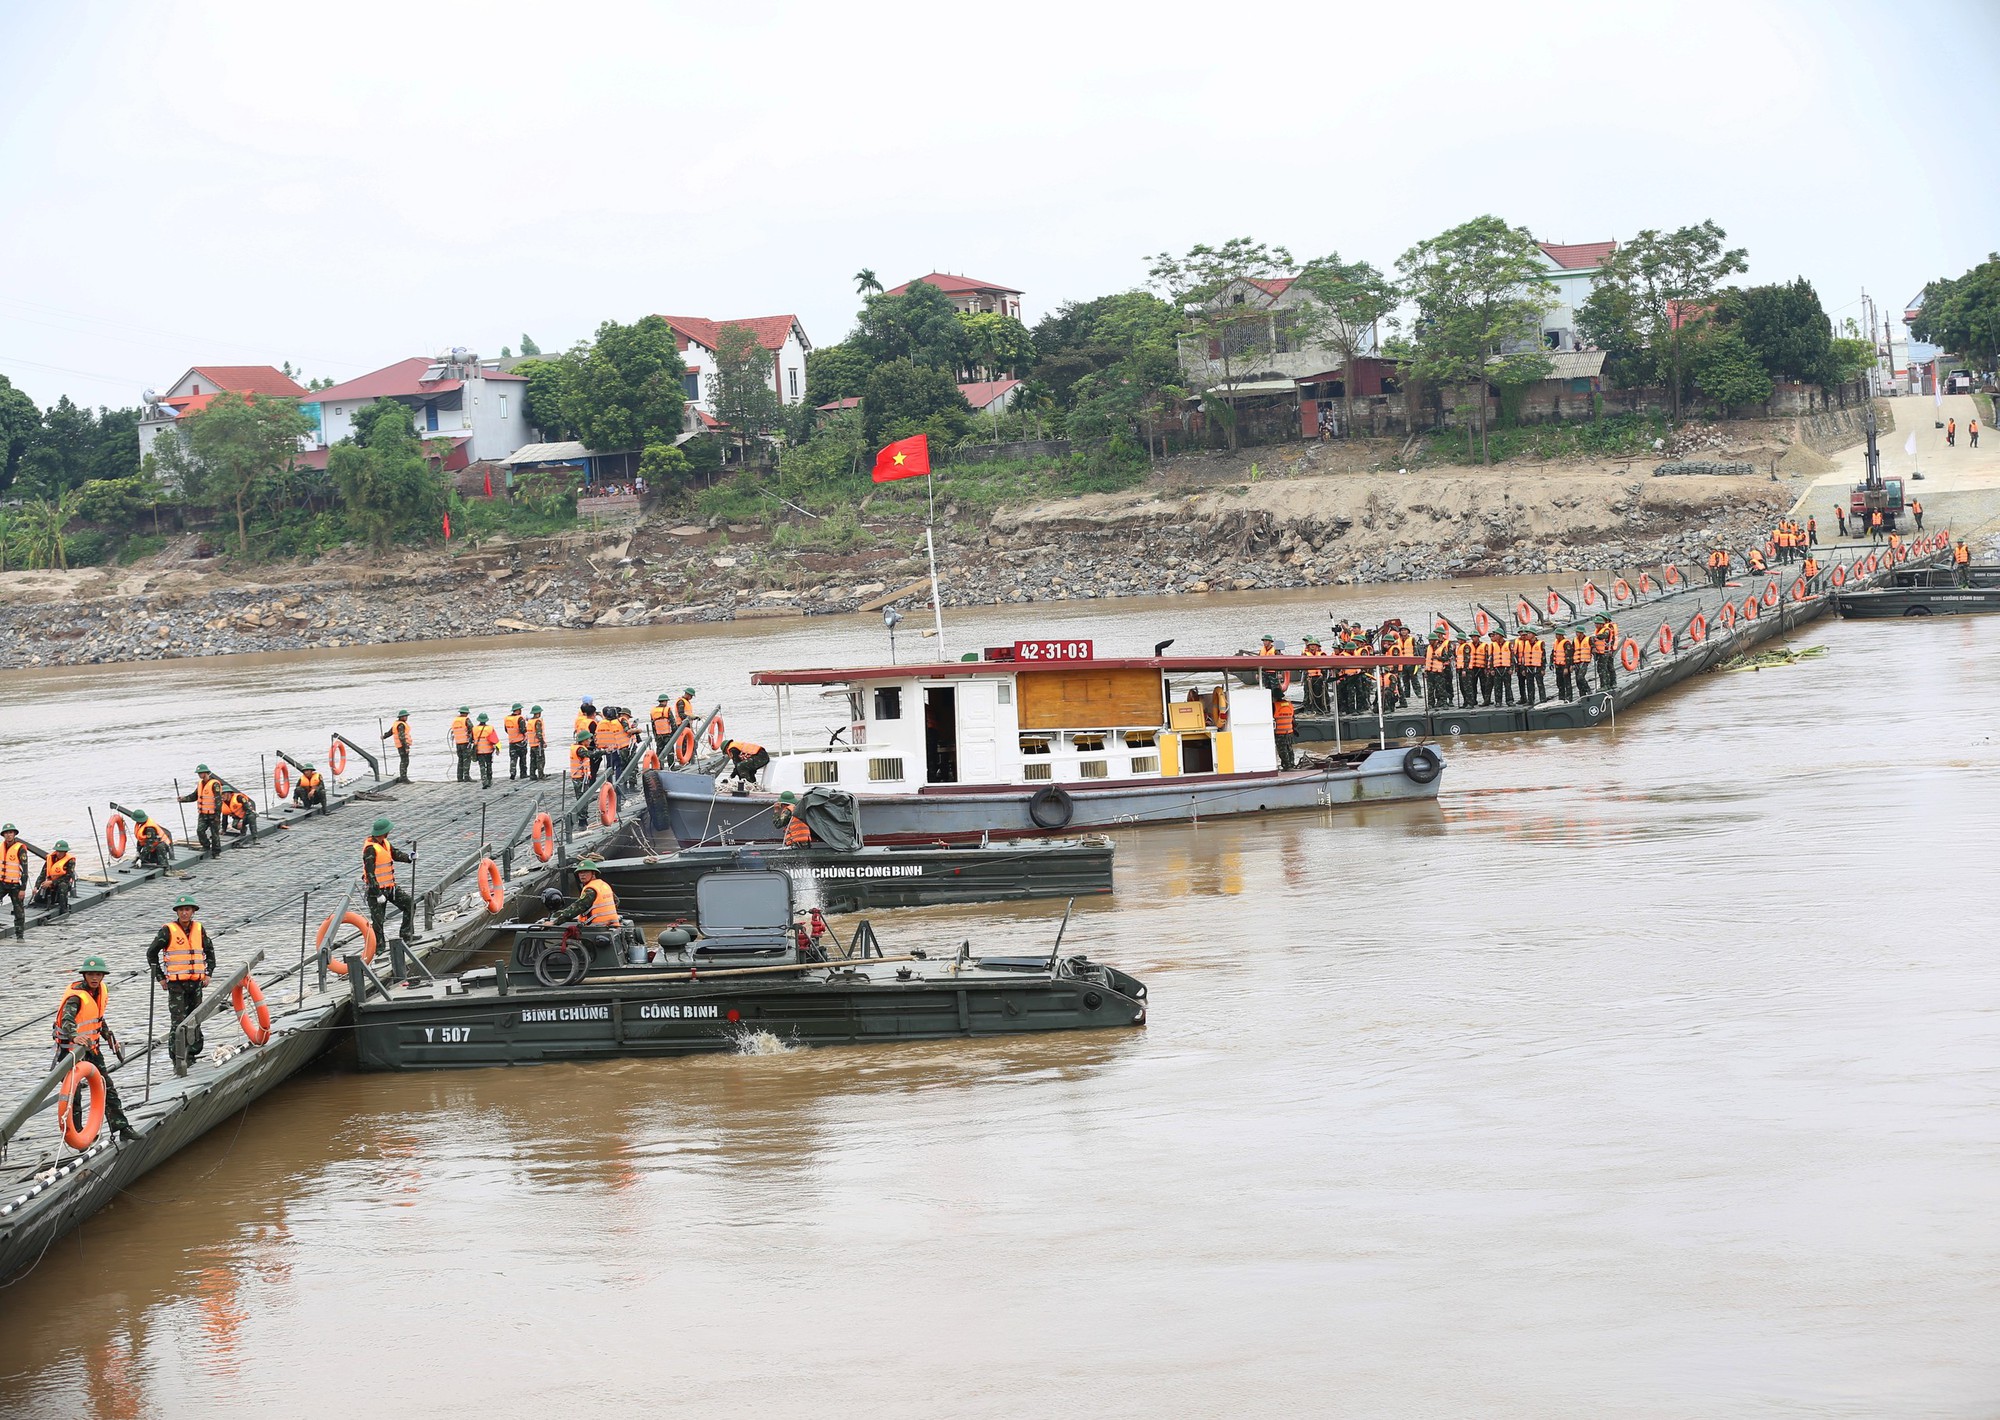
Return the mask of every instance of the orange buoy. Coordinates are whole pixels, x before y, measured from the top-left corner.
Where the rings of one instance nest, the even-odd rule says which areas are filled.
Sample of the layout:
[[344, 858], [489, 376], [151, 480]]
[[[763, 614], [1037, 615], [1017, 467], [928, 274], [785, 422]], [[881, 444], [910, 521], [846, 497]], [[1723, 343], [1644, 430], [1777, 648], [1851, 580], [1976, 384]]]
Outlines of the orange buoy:
[[[363, 944], [362, 961], [370, 964], [376, 955], [377, 945], [373, 928], [369, 920], [351, 910], [344, 913], [338, 920], [341, 925], [353, 926], [361, 936]], [[315, 949], [324, 947], [328, 934], [335, 928], [336, 919], [330, 914], [321, 924], [315, 940]], [[337, 975], [346, 976], [347, 970], [343, 957], [335, 955], [329, 958], [329, 970]]]
[[1523, 598], [1517, 598], [1517, 604], [1515, 611], [1518, 624], [1525, 626], [1531, 623], [1534, 619], [1535, 614], [1533, 606]]
[[1667, 624], [1663, 623], [1659, 629], [1657, 639], [1662, 654], [1671, 654], [1674, 648], [1675, 639], [1672, 630]]
[[1638, 583], [1638, 591], [1642, 594], [1648, 593], [1652, 591], [1653, 585], [1649, 574], [1643, 571]]
[[243, 1032], [251, 1044], [259, 1046], [267, 1042], [270, 1036], [271, 1018], [260, 987], [254, 979], [246, 975], [231, 992], [231, 1003]]
[[1627, 671], [1635, 671], [1640, 663], [1640, 650], [1635, 640], [1627, 636], [1622, 645], [1620, 655], [1622, 663]]
[[650, 747], [645, 750], [641, 758], [641, 768], [648, 771], [657, 771], [661, 767], [658, 755], [654, 748]]
[[1583, 605], [1588, 606], [1594, 605], [1599, 595], [1598, 591], [1592, 582], [1586, 581], [1582, 589], [1581, 598]]
[[1560, 613], [1561, 601], [1559, 594], [1552, 590], [1548, 594], [1546, 602], [1547, 615], [1552, 619]]
[[1738, 618], [1737, 606], [1732, 602], [1726, 602], [1721, 607], [1717, 619], [1728, 629], [1733, 630]]
[[1804, 578], [1800, 577], [1794, 582], [1791, 595], [1794, 601], [1801, 602], [1807, 599], [1807, 592]]
[[678, 732], [671, 746], [671, 753], [676, 767], [686, 766], [691, 763], [698, 749], [698, 742], [692, 725], [686, 725]]
[[1767, 584], [1762, 601], [1766, 607], [1776, 607], [1780, 599], [1780, 594], [1774, 580]]
[[1681, 580], [1676, 564], [1669, 563], [1664, 570], [1663, 579], [1668, 586], [1678, 586]]
[[128, 833], [126, 821], [121, 815], [113, 814], [107, 821], [105, 832], [106, 847], [111, 858], [119, 859], [124, 856], [128, 842]]
[[555, 831], [551, 816], [546, 812], [539, 812], [533, 821], [531, 833], [531, 846], [538, 860], [546, 863], [553, 856], [555, 843]]
[[1755, 620], [1760, 613], [1760, 603], [1755, 595], [1746, 598], [1743, 604], [1743, 612], [1746, 619]]
[[724, 742], [726, 735], [723, 718], [718, 714], [710, 720], [707, 735], [707, 741], [710, 748], [714, 750], [720, 750]]
[[288, 797], [291, 790], [291, 780], [289, 767], [285, 761], [281, 759], [275, 764], [272, 777], [275, 794], [280, 799]]
[[327, 757], [330, 770], [336, 777], [344, 771], [347, 761], [347, 753], [345, 745], [342, 741], [335, 739], [330, 745]]
[[494, 859], [488, 857], [480, 859], [476, 879], [480, 897], [489, 912], [499, 914], [505, 908], [505, 895], [500, 867]]
[[1704, 615], [1697, 613], [1687, 627], [1687, 634], [1694, 643], [1699, 644], [1704, 641], [1707, 633], [1707, 621]]
[[[105, 1081], [97, 1066], [87, 1060], [79, 1060], [64, 1076], [59, 1093], [59, 1111], [64, 1142], [74, 1149], [85, 1150], [95, 1141], [102, 1128], [107, 1104]], [[89, 1088], [90, 1102], [85, 1123], [80, 1130], [75, 1124], [74, 1105], [77, 1090], [83, 1087]]]
[[600, 822], [605, 826], [613, 826], [617, 823], [618, 811], [617, 791], [609, 781], [600, 787], [598, 798]]
[[1631, 599], [1632, 595], [1632, 588], [1626, 580], [1621, 577], [1614, 581], [1613, 588], [1613, 594], [1615, 599], [1620, 602]]
[[1836, 587], [1844, 586], [1846, 579], [1845, 566], [1836, 566], [1833, 570], [1831, 578], [1832, 585]]

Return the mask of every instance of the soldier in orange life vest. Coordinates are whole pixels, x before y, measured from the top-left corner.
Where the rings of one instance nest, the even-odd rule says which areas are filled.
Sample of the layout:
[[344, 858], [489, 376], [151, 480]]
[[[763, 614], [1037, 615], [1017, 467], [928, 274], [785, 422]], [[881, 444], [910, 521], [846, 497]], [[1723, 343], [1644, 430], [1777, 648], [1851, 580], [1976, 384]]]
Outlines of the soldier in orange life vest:
[[1591, 693], [1589, 674], [1592, 652], [1591, 637], [1579, 626], [1571, 638], [1570, 656], [1572, 676], [1577, 697], [1581, 698]]
[[579, 731], [573, 738], [568, 765], [569, 792], [579, 797], [575, 815], [575, 825], [580, 828], [585, 827], [589, 819], [589, 803], [584, 791], [594, 776], [590, 746], [591, 737], [588, 731]]
[[1555, 672], [1557, 699], [1567, 702], [1572, 698], [1571, 655], [1571, 644], [1567, 636], [1558, 631], [1549, 647], [1549, 661]]
[[696, 691], [694, 687], [686, 687], [680, 696], [676, 698], [673, 707], [673, 724], [676, 732], [680, 726], [692, 722], [695, 718]]
[[796, 797], [791, 790], [782, 792], [772, 810], [775, 826], [785, 847], [790, 848], [810, 846], [813, 837], [810, 828], [796, 808]]
[[1954, 544], [1953, 553], [1954, 575], [1956, 585], [1963, 588], [1970, 586], [1970, 552], [1968, 543], [1962, 538]]
[[171, 867], [173, 849], [171, 834], [142, 810], [134, 813], [136, 856], [142, 866]]
[[770, 761], [768, 751], [760, 745], [750, 742], [732, 739], [725, 743], [724, 750], [730, 761], [733, 775], [745, 784], [754, 784], [757, 775]]
[[[124, 1113], [119, 1096], [102, 1053], [108, 1044], [123, 1062], [124, 1052], [108, 1022], [108, 989], [104, 983], [109, 967], [101, 956], [92, 955], [80, 963], [79, 980], [71, 983], [59, 1003], [54, 1024], [55, 1053], [52, 1064], [66, 1057], [73, 1048], [81, 1047], [81, 1059], [97, 1068], [105, 1095], [105, 1120], [118, 1138], [133, 1139], [139, 1137]], [[73, 1124], [82, 1127], [84, 1101], [79, 1097], [74, 1103]]]
[[488, 716], [483, 712], [478, 715], [472, 734], [472, 750], [478, 766], [482, 788], [490, 788], [493, 781], [493, 758], [499, 747], [500, 737], [488, 722]]
[[1524, 628], [1515, 638], [1514, 647], [1515, 668], [1521, 704], [1531, 706], [1546, 698], [1546, 688], [1543, 678], [1543, 644], [1539, 636]]
[[584, 927], [615, 927], [620, 920], [615, 896], [609, 884], [598, 875], [603, 863], [593, 855], [579, 859], [576, 870], [579, 884], [578, 897], [561, 911], [552, 915], [548, 921], [555, 924], [576, 919]]
[[1590, 648], [1597, 674], [1599, 687], [1609, 691], [1615, 687], [1616, 679], [1614, 662], [1619, 633], [1619, 629], [1608, 616], [1598, 615], [1596, 628], [1590, 639]]
[[503, 720], [503, 728], [506, 736], [509, 758], [509, 780], [527, 778], [527, 718], [523, 711], [522, 703], [516, 702]]
[[598, 737], [600, 717], [594, 703], [593, 697], [585, 696], [581, 702], [579, 711], [572, 724], [577, 733], [586, 734], [592, 777], [596, 776], [601, 770], [603, 756], [601, 744]]
[[[1325, 715], [1329, 707], [1327, 684], [1328, 672], [1322, 669], [1308, 669], [1304, 676], [1304, 704], [1309, 713]], [[1303, 655], [1324, 658], [1326, 653], [1319, 638], [1309, 635], [1303, 638]]]
[[232, 789], [225, 792], [220, 802], [224, 831], [234, 836], [254, 839], [256, 832], [256, 809], [254, 801], [245, 793]]
[[456, 782], [470, 782], [472, 767], [472, 722], [469, 707], [462, 705], [450, 725], [449, 734], [455, 749], [457, 764]]
[[546, 779], [546, 754], [547, 742], [542, 707], [534, 705], [526, 721], [526, 731], [529, 751], [528, 766], [528, 777], [535, 780]]
[[39, 904], [52, 907], [57, 915], [67, 915], [76, 880], [76, 865], [67, 840], [57, 840], [52, 851], [45, 857], [40, 879], [35, 892], [35, 899]]
[[1805, 532], [1807, 547], [1818, 547], [1816, 518], [1809, 515], [1806, 524]]
[[[1265, 633], [1258, 649], [1254, 654], [1261, 657], [1268, 657], [1280, 654], [1273, 637]], [[1268, 671], [1260, 673], [1260, 679], [1265, 689], [1269, 690], [1274, 697], [1278, 694], [1280, 682], [1279, 673]]]
[[1288, 699], [1280, 698], [1273, 702], [1272, 712], [1275, 742], [1281, 768], [1288, 770], [1295, 768], [1295, 748], [1297, 741], [1294, 706]]
[[28, 854], [26, 844], [18, 838], [16, 826], [11, 822], [0, 827], [0, 898], [11, 898], [14, 923], [14, 933], [17, 940], [24, 937], [25, 925], [24, 910], [28, 879]]
[[188, 794], [181, 796], [179, 802], [197, 804], [197, 839], [203, 850], [212, 858], [219, 858], [221, 853], [218, 800], [222, 789], [221, 783], [204, 763], [197, 766], [198, 781], [196, 788]]
[[366, 899], [377, 941], [386, 941], [385, 922], [387, 908], [398, 907], [403, 915], [399, 938], [407, 945], [413, 940], [414, 901], [409, 891], [398, 887], [394, 865], [398, 861], [414, 864], [413, 853], [392, 846], [388, 837], [394, 826], [388, 818], [379, 818], [373, 822], [370, 837], [365, 840], [362, 852], [363, 877]]
[[[214, 970], [216, 960], [213, 937], [195, 917], [198, 906], [194, 896], [182, 896], [174, 903], [175, 919], [160, 928], [148, 949], [147, 960], [154, 981], [165, 986], [169, 1009], [170, 1027], [176, 1027], [201, 1003], [207, 983]], [[170, 1033], [170, 1051], [177, 1073], [184, 1073], [188, 1063], [198, 1058], [205, 1042], [197, 1026], [183, 1055], [178, 1032]]]
[[1496, 629], [1488, 634], [1486, 649], [1486, 661], [1488, 672], [1487, 704], [1511, 706], [1514, 700], [1513, 687], [1513, 663], [1512, 646], [1502, 631]]
[[669, 762], [668, 755], [670, 744], [675, 728], [675, 719], [670, 695], [661, 692], [649, 713], [650, 730], [653, 736], [653, 749], [664, 765]]
[[408, 721], [409, 711], [404, 709], [399, 711], [395, 722], [381, 737], [386, 740], [392, 740], [399, 756], [398, 782], [409, 782], [408, 770], [412, 740], [412, 732]]
[[329, 811], [326, 789], [323, 776], [317, 771], [315, 763], [307, 763], [295, 784], [292, 797], [295, 804], [308, 810], [316, 808], [324, 815]]
[[[609, 705], [599, 710], [595, 735], [595, 743], [603, 762], [608, 765], [615, 784], [628, 762], [633, 738], [624, 710], [620, 707]], [[621, 787], [615, 791], [622, 797], [623, 791]]]

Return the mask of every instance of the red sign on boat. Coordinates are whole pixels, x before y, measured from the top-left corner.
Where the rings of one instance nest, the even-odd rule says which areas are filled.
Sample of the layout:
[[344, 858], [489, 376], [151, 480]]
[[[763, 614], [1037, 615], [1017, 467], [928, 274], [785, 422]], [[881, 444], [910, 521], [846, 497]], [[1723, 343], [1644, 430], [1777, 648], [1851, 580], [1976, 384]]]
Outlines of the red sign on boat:
[[1094, 659], [1094, 642], [1090, 640], [1030, 640], [1014, 642], [1014, 660], [1024, 662], [1078, 661]]

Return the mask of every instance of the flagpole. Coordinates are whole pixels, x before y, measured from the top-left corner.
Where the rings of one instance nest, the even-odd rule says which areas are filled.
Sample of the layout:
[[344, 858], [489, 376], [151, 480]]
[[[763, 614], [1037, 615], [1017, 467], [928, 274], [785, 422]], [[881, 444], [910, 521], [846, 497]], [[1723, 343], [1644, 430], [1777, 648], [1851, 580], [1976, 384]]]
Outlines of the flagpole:
[[935, 515], [934, 474], [927, 470], [926, 475], [930, 511], [926, 526], [926, 541], [933, 603], [935, 632], [938, 648], [938, 659], [941, 664], [947, 659], [943, 632], [941, 602], [934, 543], [933, 529]]

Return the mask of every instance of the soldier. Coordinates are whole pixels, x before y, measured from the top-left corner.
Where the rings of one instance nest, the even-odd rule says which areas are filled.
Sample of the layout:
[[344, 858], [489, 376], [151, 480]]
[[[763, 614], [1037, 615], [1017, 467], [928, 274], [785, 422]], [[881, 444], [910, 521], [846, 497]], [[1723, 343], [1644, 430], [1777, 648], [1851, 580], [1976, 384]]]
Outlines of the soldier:
[[1573, 698], [1571, 667], [1571, 642], [1559, 629], [1552, 640], [1549, 650], [1549, 660], [1554, 670], [1558, 698], [1566, 703]]
[[[105, 1100], [105, 1118], [117, 1138], [130, 1140], [138, 1137], [125, 1114], [102, 1053], [103, 1046], [108, 1044], [123, 1062], [124, 1052], [108, 1022], [108, 989], [104, 983], [109, 968], [101, 956], [92, 955], [83, 961], [79, 970], [80, 979], [67, 988], [59, 1004], [54, 1023], [55, 1054], [52, 1064], [66, 1057], [73, 1048], [81, 1047], [81, 1060], [97, 1068]], [[73, 1103], [73, 1125], [80, 1128], [84, 1121], [81, 1099]]]
[[669, 763], [669, 747], [675, 729], [674, 714], [669, 693], [659, 693], [656, 704], [648, 713], [654, 751], [663, 764]]
[[1970, 554], [1969, 545], [1962, 537], [1954, 544], [1953, 553], [1954, 579], [1957, 586], [1963, 588], [1970, 588]]
[[568, 772], [571, 793], [579, 797], [575, 821], [578, 829], [588, 825], [588, 802], [583, 792], [595, 775], [589, 746], [591, 737], [588, 731], [579, 731], [574, 735], [569, 757]]
[[1816, 517], [1809, 515], [1806, 524], [1806, 539], [1808, 547], [1818, 547]]
[[328, 798], [323, 777], [317, 770], [315, 764], [308, 762], [304, 767], [295, 785], [292, 797], [296, 805], [309, 811], [316, 809], [323, 815], [329, 812]]
[[1731, 556], [1724, 548], [1716, 547], [1708, 555], [1706, 564], [1710, 586], [1720, 588], [1726, 584]]
[[158, 823], [150, 819], [146, 811], [136, 811], [134, 815], [135, 828], [134, 832], [137, 860], [141, 865], [161, 868], [172, 866], [173, 842], [170, 833]]
[[523, 712], [522, 702], [515, 702], [502, 722], [508, 746], [510, 780], [528, 778], [527, 761], [527, 742], [526, 717]]
[[253, 800], [240, 790], [230, 789], [223, 794], [221, 801], [222, 825], [225, 833], [241, 838], [254, 839], [256, 832], [256, 808]]
[[681, 695], [676, 698], [673, 708], [674, 712], [674, 727], [677, 731], [680, 726], [691, 723], [695, 717], [696, 689], [690, 686], [685, 688]]
[[1844, 507], [1837, 505], [1834, 510], [1837, 522], [1837, 532], [1839, 537], [1845, 539], [1847, 535], [1846, 512]]
[[174, 920], [162, 926], [148, 948], [147, 961], [154, 981], [165, 986], [170, 1016], [170, 1056], [180, 1074], [203, 1050], [204, 1040], [198, 1026], [183, 1048], [178, 1032], [173, 1030], [200, 1005], [216, 961], [213, 935], [196, 919], [197, 899], [184, 895], [174, 902]]
[[1590, 647], [1600, 687], [1606, 690], [1615, 688], [1616, 678], [1614, 661], [1618, 638], [1618, 627], [1609, 617], [1600, 614], [1597, 619], [1597, 627], [1590, 640]]
[[1520, 702], [1525, 706], [1533, 706], [1543, 695], [1539, 684], [1541, 673], [1543, 645], [1538, 635], [1524, 628], [1515, 638], [1514, 653], [1515, 666]]
[[478, 715], [473, 731], [471, 744], [473, 755], [477, 763], [482, 788], [490, 788], [493, 781], [493, 760], [500, 743], [500, 736], [489, 723], [487, 714], [483, 712]]
[[469, 707], [462, 705], [450, 725], [450, 738], [456, 752], [457, 770], [456, 782], [470, 782], [472, 767], [472, 723]]
[[582, 698], [579, 712], [573, 722], [574, 732], [587, 735], [592, 775], [596, 775], [600, 771], [603, 755], [598, 739], [599, 716], [592, 697], [586, 696]]
[[737, 778], [746, 784], [754, 784], [757, 775], [769, 762], [769, 752], [763, 747], [755, 743], [731, 738], [722, 746], [730, 761], [732, 771]]
[[28, 879], [28, 854], [26, 844], [19, 839], [16, 825], [10, 822], [0, 826], [0, 899], [11, 898], [15, 939], [23, 939], [25, 932], [25, 903]]
[[[1308, 712], [1323, 715], [1327, 713], [1329, 706], [1327, 687], [1327, 670], [1315, 668], [1306, 670], [1304, 678], [1304, 702]], [[1304, 639], [1303, 655], [1323, 658], [1327, 655], [1317, 636], [1307, 635]]]
[[[1254, 654], [1260, 657], [1272, 657], [1280, 654], [1273, 637], [1269, 633], [1262, 636], [1260, 646]], [[1271, 671], [1260, 672], [1260, 683], [1275, 696], [1279, 692], [1280, 682], [1279, 673]]]
[[1434, 707], [1449, 703], [1450, 688], [1451, 645], [1443, 628], [1434, 628], [1427, 639], [1424, 652], [1425, 696], [1425, 707]]
[[577, 898], [561, 911], [553, 914], [548, 920], [552, 924], [576, 919], [584, 927], [616, 927], [619, 922], [619, 913], [614, 892], [599, 874], [603, 864], [596, 856], [586, 856], [578, 861], [576, 871], [579, 885]]
[[1456, 668], [1458, 675], [1459, 691], [1463, 707], [1470, 708], [1477, 704], [1478, 686], [1482, 673], [1483, 652], [1478, 637], [1466, 636], [1458, 641], [1456, 649]]
[[180, 797], [180, 802], [197, 804], [197, 839], [203, 851], [211, 858], [219, 858], [221, 854], [218, 801], [222, 786], [206, 764], [198, 764], [197, 769], [198, 781], [195, 790]]
[[[774, 827], [784, 845], [789, 847], [810, 845], [811, 840], [810, 830], [797, 812], [795, 795], [790, 789], [781, 793], [772, 808]], [[802, 843], [794, 843], [794, 836], [803, 833]]]
[[1510, 706], [1514, 703], [1513, 647], [1502, 630], [1496, 629], [1488, 634], [1488, 663], [1492, 683], [1491, 704]]
[[386, 941], [385, 924], [387, 909], [393, 905], [403, 913], [399, 938], [406, 946], [412, 942], [414, 934], [414, 901], [410, 892], [398, 886], [394, 865], [396, 861], [414, 864], [414, 854], [393, 846], [387, 838], [394, 826], [388, 818], [377, 818], [362, 850], [363, 879], [367, 903], [377, 941]]
[[1295, 748], [1297, 741], [1295, 722], [1295, 709], [1288, 699], [1280, 697], [1272, 705], [1275, 742], [1281, 768], [1288, 770], [1295, 768]]
[[1592, 652], [1591, 637], [1580, 625], [1574, 632], [1571, 639], [1570, 656], [1572, 676], [1576, 692], [1579, 699], [1591, 693], [1589, 674]]
[[383, 739], [392, 741], [399, 758], [397, 782], [409, 783], [408, 773], [412, 738], [408, 709], [398, 710], [394, 724], [382, 734]]
[[1916, 530], [1920, 532], [1923, 530], [1923, 507], [1920, 500], [1912, 499], [1910, 506], [1910, 510], [1913, 516]]
[[535, 780], [546, 779], [546, 730], [541, 706], [533, 705], [526, 724], [529, 755], [529, 778]]
[[76, 880], [76, 863], [67, 840], [57, 840], [52, 851], [45, 857], [40, 878], [35, 895], [37, 902], [53, 909], [56, 915], [67, 915]]

